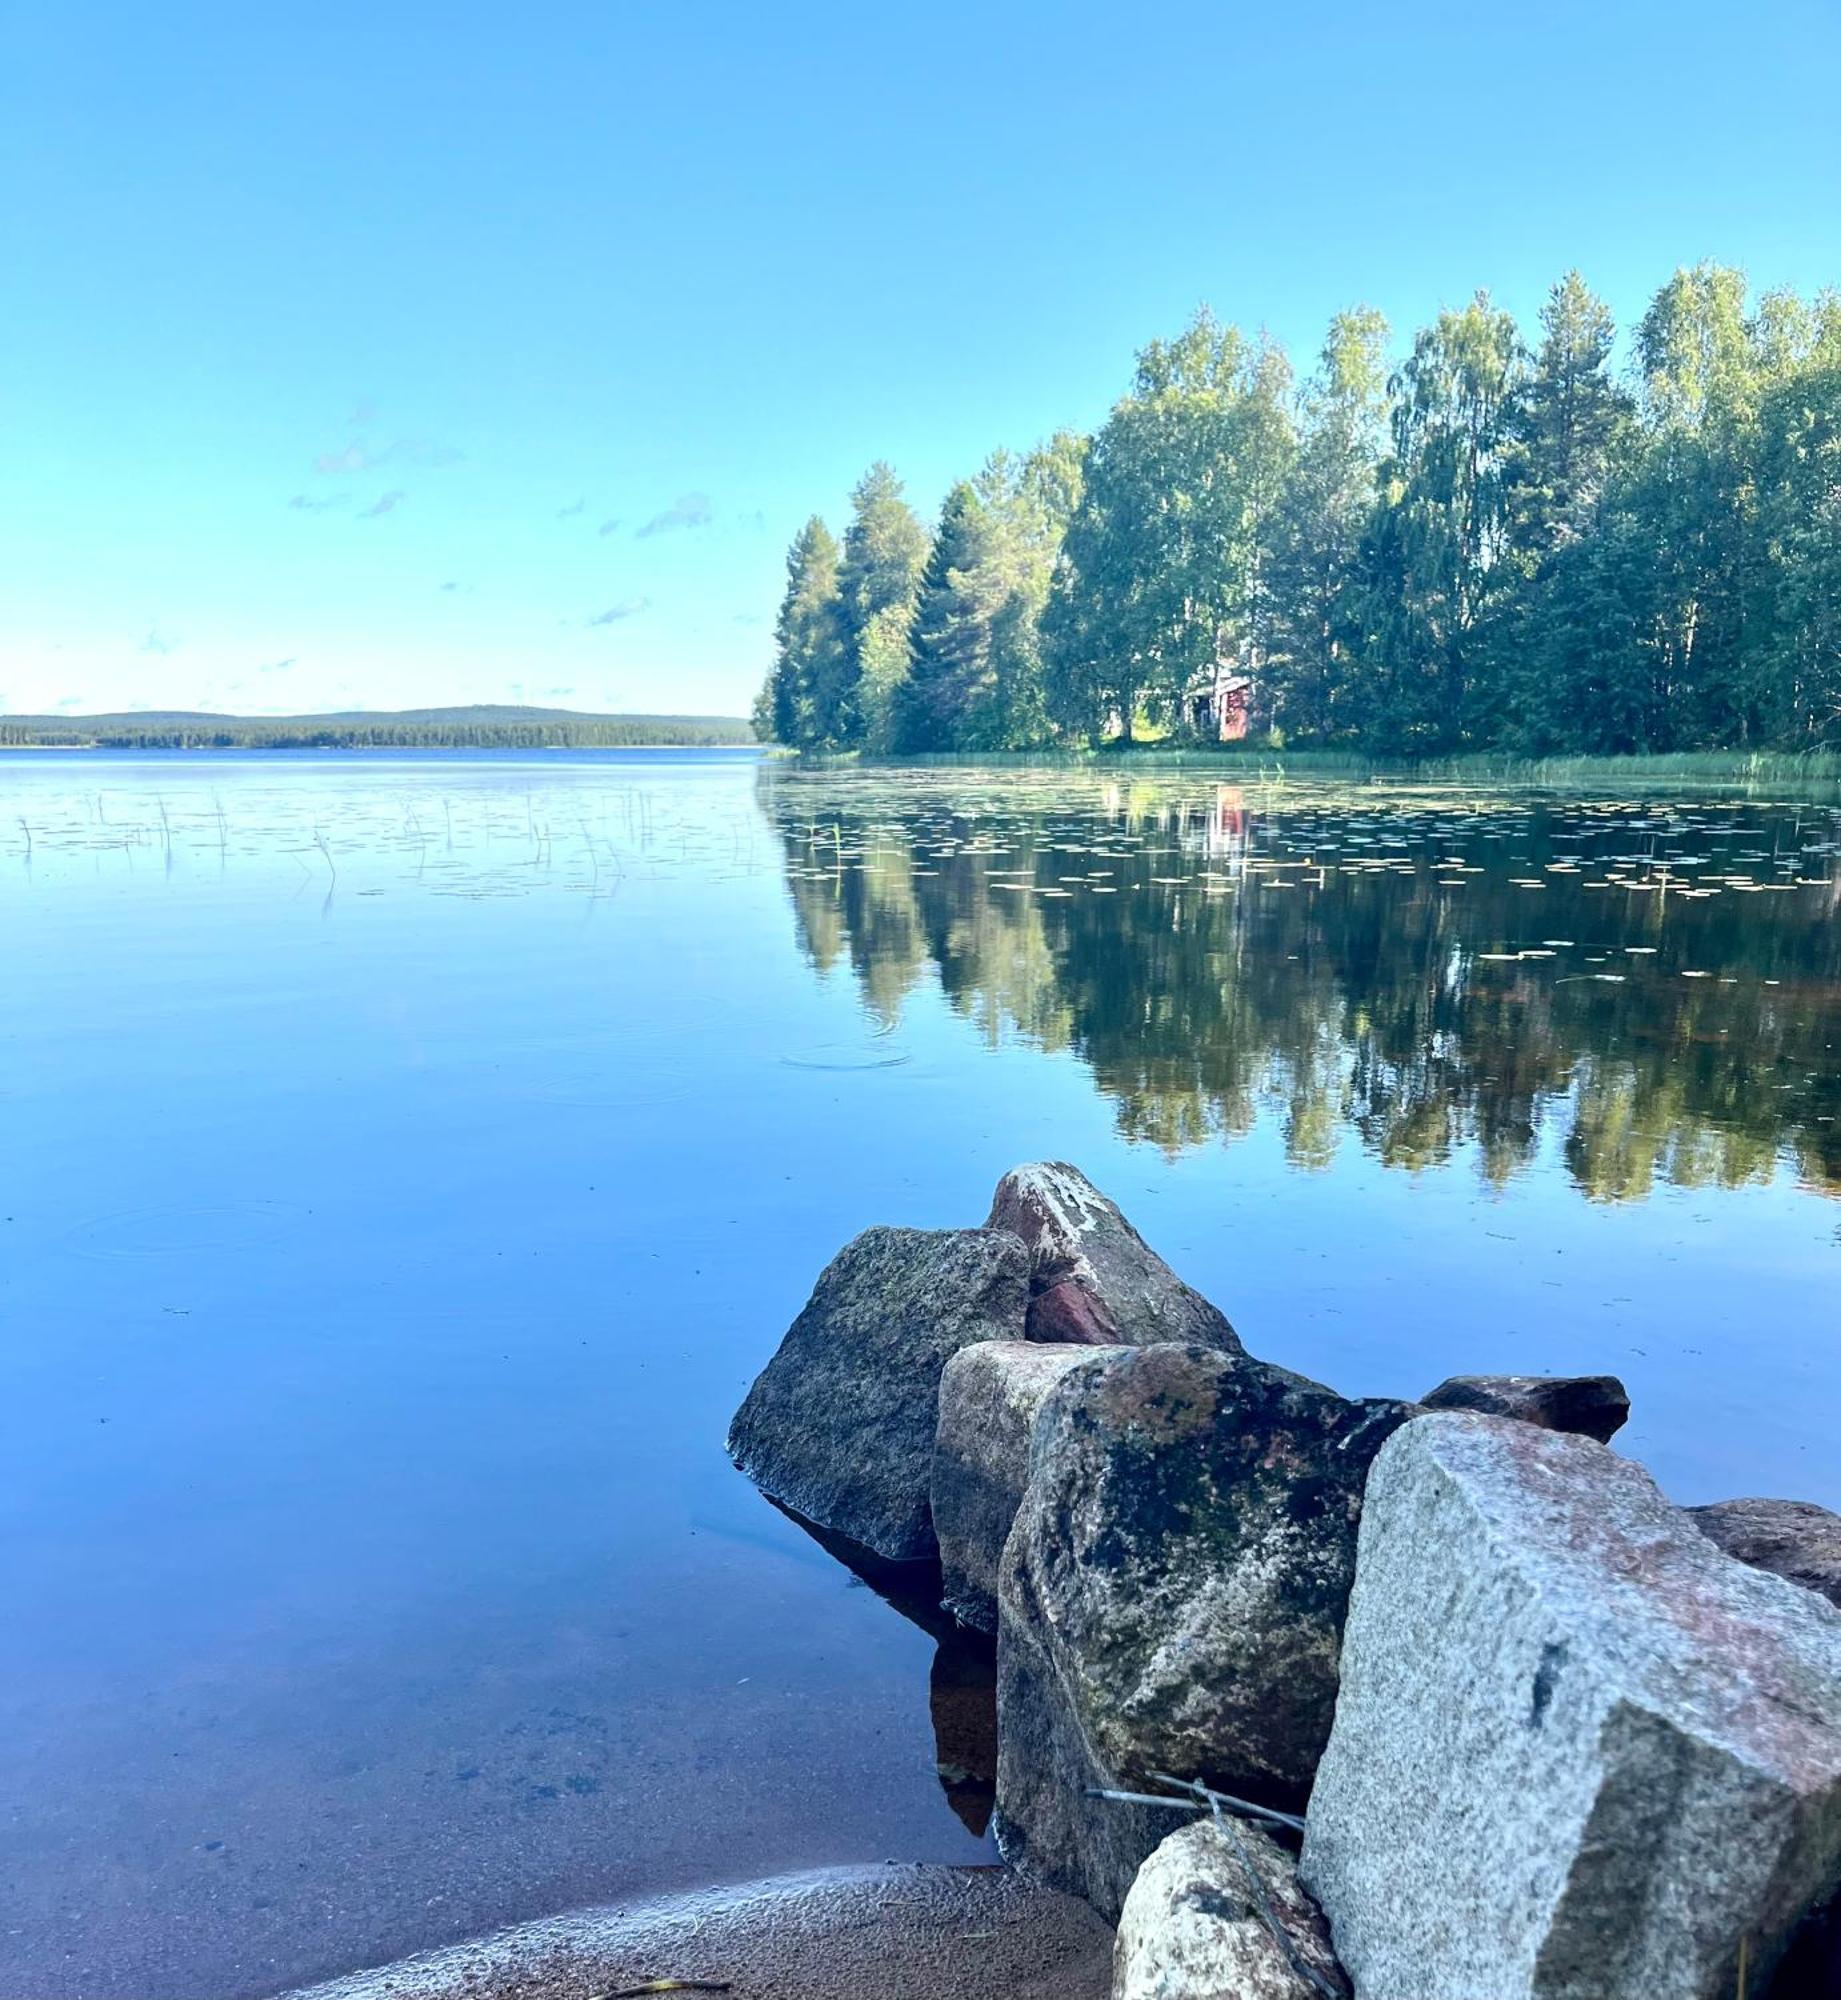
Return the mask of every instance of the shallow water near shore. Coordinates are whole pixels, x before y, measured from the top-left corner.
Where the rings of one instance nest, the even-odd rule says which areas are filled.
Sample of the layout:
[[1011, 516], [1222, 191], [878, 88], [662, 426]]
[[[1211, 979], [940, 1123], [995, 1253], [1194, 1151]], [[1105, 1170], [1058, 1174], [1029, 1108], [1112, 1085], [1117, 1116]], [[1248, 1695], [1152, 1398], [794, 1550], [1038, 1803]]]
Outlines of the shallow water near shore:
[[120, 758], [43, 753], [0, 763], [0, 1049], [0, 1521], [11, 1584], [0, 1652], [0, 1986], [10, 2000], [239, 2000], [571, 1906], [833, 1863], [988, 1859], [964, 1744], [978, 1673], [756, 1496], [721, 1454], [725, 1422], [829, 1255], [868, 1222], [976, 1222], [1001, 1171], [1033, 1156], [1076, 1160], [1260, 1353], [1355, 1392], [1415, 1394], [1457, 1370], [1617, 1371], [1636, 1407], [1619, 1441], [1685, 1503], [1755, 1492], [1841, 1503], [1835, 1290], [1841, 1255], [1841, 811], [1794, 797], [1521, 793], [1398, 784], [1226, 784], [1204, 773], [791, 771], [735, 753]]

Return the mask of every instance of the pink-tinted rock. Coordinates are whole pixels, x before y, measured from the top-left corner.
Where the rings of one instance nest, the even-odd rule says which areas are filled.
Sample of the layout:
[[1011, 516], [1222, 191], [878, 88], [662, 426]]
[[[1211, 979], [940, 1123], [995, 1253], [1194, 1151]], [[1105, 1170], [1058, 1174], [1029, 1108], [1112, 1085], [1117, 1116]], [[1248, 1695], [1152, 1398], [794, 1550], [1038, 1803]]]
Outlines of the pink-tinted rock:
[[1487, 1416], [1432, 1412], [1404, 1426], [1381, 1449], [1368, 1478], [1334, 1728], [1311, 1798], [1301, 1871], [1365, 2000], [1727, 2000], [1740, 1991], [1761, 1994], [1796, 1927], [1841, 1886], [1841, 1614], [1818, 1596], [1724, 1556], [1636, 1465], [1590, 1440]]
[[1060, 1161], [1016, 1167], [999, 1182], [987, 1225], [1019, 1236], [1031, 1254], [1031, 1293], [1026, 1336], [1034, 1341], [1106, 1346], [1184, 1342], [1239, 1353], [1241, 1344], [1226, 1317], [1185, 1283], [1148, 1246], [1118, 1208], [1075, 1168]]

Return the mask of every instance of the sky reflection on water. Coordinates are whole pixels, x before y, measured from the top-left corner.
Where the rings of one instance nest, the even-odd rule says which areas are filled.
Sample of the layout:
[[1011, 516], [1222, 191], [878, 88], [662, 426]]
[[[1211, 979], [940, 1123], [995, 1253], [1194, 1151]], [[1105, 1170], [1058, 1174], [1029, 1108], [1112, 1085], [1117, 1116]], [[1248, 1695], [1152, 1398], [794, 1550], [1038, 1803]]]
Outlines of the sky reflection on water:
[[1841, 1503], [1833, 1306], [1841, 1177], [1836, 811], [1822, 803], [1576, 799], [1021, 773], [764, 773], [746, 756], [742, 757], [22, 759], [0, 765], [0, 909], [11, 951], [0, 993], [0, 1508], [13, 1586], [0, 1654], [0, 1987], [19, 2000], [250, 1994], [568, 1903], [830, 1859], [980, 1854], [937, 1782], [935, 1637], [898, 1616], [753, 1494], [720, 1454], [725, 1419], [832, 1250], [869, 1221], [975, 1221], [1005, 1166], [1045, 1154], [1077, 1159], [1261, 1352], [1356, 1391], [1414, 1393], [1456, 1369], [1617, 1369], [1637, 1402], [1627, 1442], [1684, 1501], [1764, 1490]]

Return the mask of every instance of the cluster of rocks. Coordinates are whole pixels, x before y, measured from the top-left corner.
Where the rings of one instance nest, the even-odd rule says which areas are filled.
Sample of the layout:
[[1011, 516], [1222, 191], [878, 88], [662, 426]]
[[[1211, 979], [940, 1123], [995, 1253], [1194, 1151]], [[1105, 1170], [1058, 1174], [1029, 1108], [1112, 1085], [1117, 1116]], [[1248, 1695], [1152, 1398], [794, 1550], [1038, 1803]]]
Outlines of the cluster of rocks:
[[[1110, 1202], [1072, 1167], [1047, 1163], [1006, 1175], [982, 1229], [870, 1229], [836, 1258], [733, 1421], [730, 1454], [781, 1505], [891, 1561], [939, 1560], [947, 1609], [997, 1642], [997, 1836], [1007, 1860], [1117, 1922], [1117, 2000], [1719, 2000], [1761, 1993], [1788, 1950], [1810, 1954], [1841, 1874], [1841, 1520], [1798, 1503], [1741, 1501], [1684, 1513], [1607, 1443], [1629, 1411], [1615, 1378], [1455, 1377], [1416, 1402], [1350, 1397], [1247, 1354], [1226, 1317], [1172, 1273]], [[1171, 1780], [1206, 1788], [1210, 1816], [1184, 1824]]]

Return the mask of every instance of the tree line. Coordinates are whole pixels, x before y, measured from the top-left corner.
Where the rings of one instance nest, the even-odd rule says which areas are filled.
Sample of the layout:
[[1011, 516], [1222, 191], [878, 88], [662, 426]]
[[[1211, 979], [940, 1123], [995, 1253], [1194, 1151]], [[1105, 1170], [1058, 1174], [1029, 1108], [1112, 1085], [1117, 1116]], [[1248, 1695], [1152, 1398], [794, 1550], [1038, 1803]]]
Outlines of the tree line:
[[1003, 452], [949, 492], [930, 533], [883, 462], [858, 483], [841, 545], [815, 516], [791, 545], [771, 667], [752, 716], [758, 736], [805, 750], [894, 754], [1027, 749], [1193, 731], [1193, 698], [1223, 672], [1245, 679], [1254, 739], [1412, 755], [1476, 748], [1585, 756], [1741, 747], [1804, 750], [1841, 744], [1841, 295], [1751, 294], [1741, 271], [1705, 263], [1676, 273], [1655, 295], [1620, 360], [1613, 316], [1575, 272], [1554, 285], [1531, 338], [1483, 292], [1418, 331], [1404, 357], [1390, 361], [1388, 323], [1368, 307], [1339, 314], [1303, 381], [1280, 346], [1201, 313], [1177, 336], [1142, 349], [1130, 388], [1092, 438], [1063, 433], [1022, 457]]
[[749, 726], [739, 719], [699, 716], [598, 716], [485, 707], [361, 715], [262, 718], [180, 713], [134, 713], [80, 717], [0, 717], [0, 747], [159, 749], [402, 749], [419, 748], [514, 749], [704, 747], [741, 745], [749, 741]]

